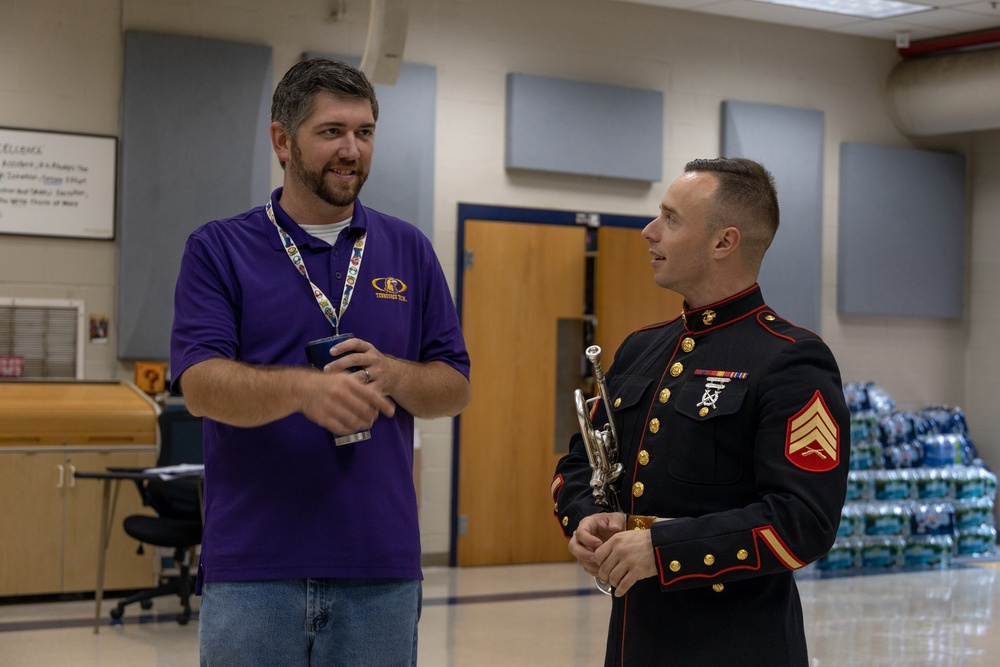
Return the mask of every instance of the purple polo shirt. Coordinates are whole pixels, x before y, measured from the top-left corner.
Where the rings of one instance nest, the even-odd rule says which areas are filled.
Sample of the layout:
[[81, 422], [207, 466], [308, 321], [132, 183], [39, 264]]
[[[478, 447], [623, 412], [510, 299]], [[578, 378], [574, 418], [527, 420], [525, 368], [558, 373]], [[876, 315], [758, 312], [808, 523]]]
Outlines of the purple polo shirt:
[[[335, 447], [329, 432], [298, 414], [255, 428], [238, 428], [205, 419], [205, 529], [201, 555], [203, 582], [289, 578], [421, 578], [417, 508], [413, 483], [413, 416], [397, 406], [394, 418], [379, 417], [371, 429], [371, 440]], [[177, 282], [171, 349], [172, 390], [180, 394], [185, 369], [210, 358], [234, 359], [254, 365], [307, 366], [304, 343], [333, 335], [333, 329], [316, 302], [308, 283], [292, 264], [262, 206], [238, 216], [208, 223], [195, 231], [187, 241]], [[414, 225], [355, 204], [353, 221], [332, 246], [305, 233], [280, 207], [281, 188], [271, 194], [276, 219], [298, 246], [311, 278], [339, 309], [353, 244], [362, 231], [367, 230], [367, 243], [353, 295], [339, 329], [370, 342], [383, 353], [414, 361], [442, 361], [469, 377], [469, 359], [450, 291], [430, 242]]]

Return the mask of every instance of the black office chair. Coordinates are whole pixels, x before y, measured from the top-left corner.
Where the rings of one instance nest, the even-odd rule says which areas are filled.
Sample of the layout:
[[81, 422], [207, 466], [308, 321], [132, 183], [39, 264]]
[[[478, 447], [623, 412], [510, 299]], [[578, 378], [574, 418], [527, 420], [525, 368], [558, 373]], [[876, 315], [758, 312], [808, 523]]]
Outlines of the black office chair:
[[[152, 508], [157, 515], [131, 515], [124, 519], [124, 532], [140, 541], [139, 553], [143, 553], [143, 544], [173, 548], [175, 562], [179, 571], [178, 576], [162, 577], [159, 587], [141, 591], [120, 600], [110, 613], [113, 619], [120, 619], [127, 605], [138, 601], [143, 609], [150, 609], [154, 597], [174, 594], [179, 595], [183, 610], [177, 617], [178, 624], [187, 624], [191, 615], [190, 600], [193, 584], [190, 568], [192, 552], [202, 539], [202, 520], [200, 494], [200, 478], [183, 478], [171, 480], [154, 479], [136, 480], [144, 505]], [[185, 463], [203, 463], [202, 438], [202, 418], [193, 416], [184, 409], [167, 409], [159, 415], [160, 446], [156, 467], [170, 466]]]

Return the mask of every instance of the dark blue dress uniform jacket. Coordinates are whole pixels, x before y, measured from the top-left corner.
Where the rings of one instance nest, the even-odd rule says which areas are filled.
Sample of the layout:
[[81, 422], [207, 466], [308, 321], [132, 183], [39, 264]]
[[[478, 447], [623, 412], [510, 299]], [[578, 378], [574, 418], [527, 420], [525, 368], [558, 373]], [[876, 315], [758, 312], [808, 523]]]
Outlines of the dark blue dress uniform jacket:
[[[606, 377], [625, 470], [617, 485], [621, 507], [625, 513], [671, 519], [653, 523], [650, 528], [658, 576], [638, 581], [622, 599], [614, 598], [605, 665], [636, 667], [665, 664], [673, 667], [730, 665], [771, 667], [808, 665], [801, 606], [792, 572], [825, 555], [835, 538], [845, 497], [850, 439], [849, 417], [838, 367], [830, 350], [816, 334], [786, 322], [767, 307], [757, 286], [709, 307], [684, 312], [679, 319], [635, 331], [621, 345]], [[589, 486], [591, 472], [581, 437], [574, 436], [569, 453], [559, 461], [552, 487], [556, 516], [568, 539], [585, 516], [608, 509], [595, 504]], [[592, 420], [599, 429], [607, 422], [604, 404], [597, 405]]]

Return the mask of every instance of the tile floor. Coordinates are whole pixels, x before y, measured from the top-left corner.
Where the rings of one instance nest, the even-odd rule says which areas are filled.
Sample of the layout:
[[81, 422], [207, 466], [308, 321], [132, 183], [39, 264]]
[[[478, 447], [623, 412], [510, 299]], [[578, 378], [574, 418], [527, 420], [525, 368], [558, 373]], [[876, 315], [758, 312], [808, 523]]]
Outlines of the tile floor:
[[[1000, 572], [995, 563], [980, 563], [939, 571], [822, 578], [809, 571], [799, 578], [813, 667], [981, 667], [1000, 665], [1000, 612]], [[595, 592], [591, 579], [571, 563], [498, 567], [425, 569], [425, 605], [420, 627], [419, 659], [421, 667], [553, 666], [572, 667], [602, 664], [609, 599]], [[128, 609], [123, 625], [102, 625], [100, 634], [93, 634], [94, 606], [92, 601], [0, 605], [0, 664], [4, 667], [76, 667], [197, 666], [197, 623], [180, 626], [172, 619], [178, 605], [164, 597], [148, 612]]]

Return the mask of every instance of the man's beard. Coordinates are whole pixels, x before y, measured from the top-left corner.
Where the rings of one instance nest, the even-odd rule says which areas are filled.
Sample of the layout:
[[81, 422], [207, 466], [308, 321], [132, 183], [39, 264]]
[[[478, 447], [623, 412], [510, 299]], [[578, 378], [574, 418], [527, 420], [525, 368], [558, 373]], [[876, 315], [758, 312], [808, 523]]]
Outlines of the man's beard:
[[327, 169], [332, 168], [329, 164], [317, 172], [311, 172], [306, 169], [303, 164], [301, 151], [294, 140], [291, 147], [291, 158], [288, 165], [292, 175], [322, 200], [334, 206], [342, 207], [351, 205], [357, 198], [360, 191], [367, 179], [368, 174], [358, 162], [353, 165], [356, 173], [356, 181], [347, 184], [339, 183], [332, 187], [323, 179]]

